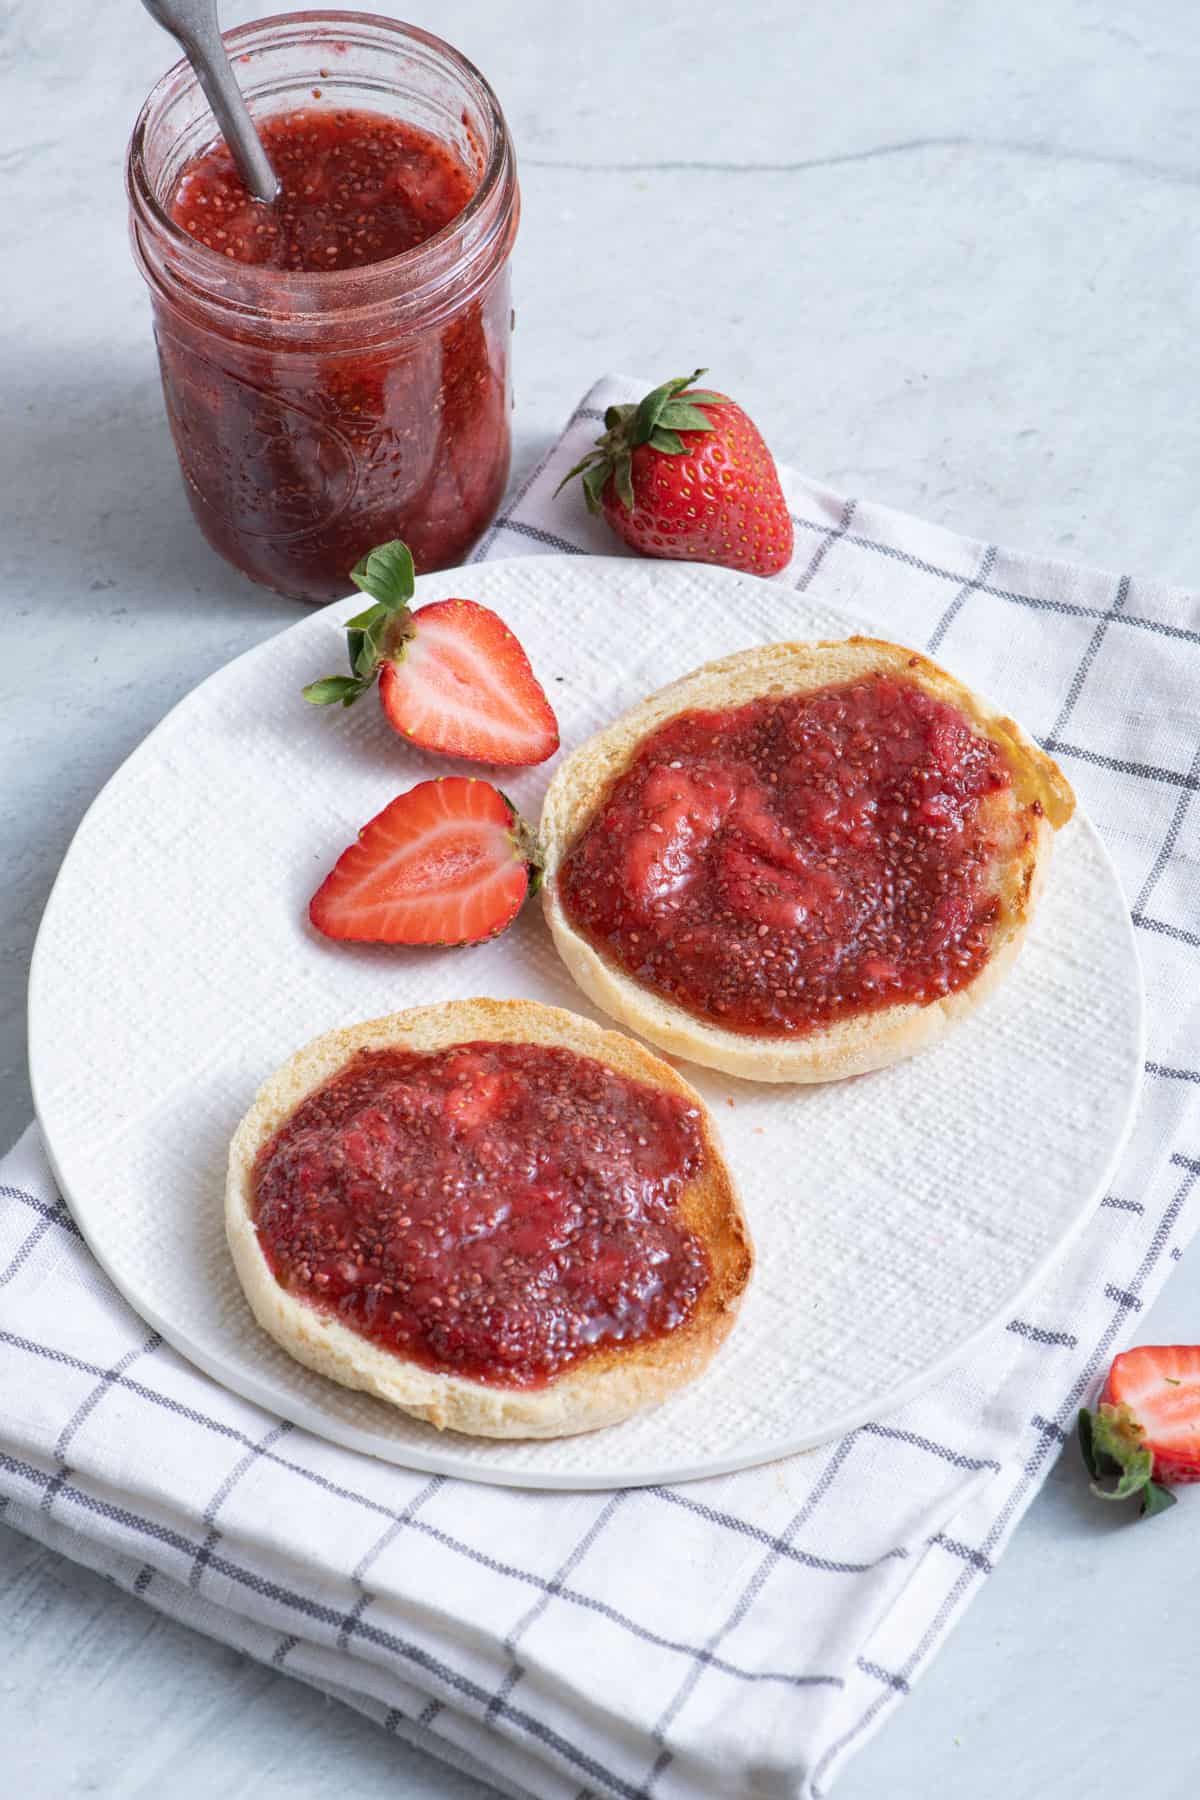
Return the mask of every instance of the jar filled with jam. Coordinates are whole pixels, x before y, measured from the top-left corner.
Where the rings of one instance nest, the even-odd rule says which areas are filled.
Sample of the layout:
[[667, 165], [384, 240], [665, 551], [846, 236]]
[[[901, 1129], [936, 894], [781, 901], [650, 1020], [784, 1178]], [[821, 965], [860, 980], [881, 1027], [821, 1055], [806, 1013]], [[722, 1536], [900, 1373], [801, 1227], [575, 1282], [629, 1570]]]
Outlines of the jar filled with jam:
[[449, 45], [415, 27], [363, 14], [309, 12], [266, 19], [225, 34], [234, 68], [282, 187], [272, 206], [249, 197], [189, 67], [181, 62], [160, 81], [137, 119], [126, 164], [134, 254], [150, 288], [166, 407], [193, 513], [212, 546], [252, 579], [298, 600], [323, 601], [350, 592], [349, 570], [373, 544], [403, 537], [422, 572], [458, 563], [490, 522], [504, 491], [510, 462], [509, 261], [520, 210], [515, 164], [501, 108], [483, 77]]

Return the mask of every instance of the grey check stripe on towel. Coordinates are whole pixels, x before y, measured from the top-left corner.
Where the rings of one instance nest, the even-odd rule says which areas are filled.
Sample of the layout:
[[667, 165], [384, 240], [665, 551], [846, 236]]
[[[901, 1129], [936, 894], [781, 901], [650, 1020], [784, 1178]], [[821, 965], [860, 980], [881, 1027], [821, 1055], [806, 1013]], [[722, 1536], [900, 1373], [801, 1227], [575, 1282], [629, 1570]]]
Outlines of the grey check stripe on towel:
[[[1104, 1368], [1184, 1250], [1200, 1208], [1200, 602], [1142, 581], [1031, 559], [827, 492], [784, 471], [798, 548], [784, 581], [824, 603], [891, 619], [895, 638], [933, 649], [974, 685], [1012, 709], [1063, 762], [1116, 859], [1131, 905], [1149, 995], [1150, 1055], [1139, 1122], [1112, 1191], [1037, 1299], [921, 1399], [827, 1447], [773, 1467], [682, 1487], [580, 1495], [493, 1490], [391, 1468], [282, 1425], [187, 1366], [116, 1297], [85, 1251], [31, 1128], [0, 1168], [0, 1511], [9, 1523], [108, 1575], [164, 1612], [346, 1701], [394, 1732], [516, 1794], [653, 1800], [824, 1795], [848, 1756], [904, 1697], [994, 1565]], [[589, 393], [557, 445], [481, 544], [478, 557], [613, 551], [606, 528], [553, 486], [589, 443], [608, 403], [637, 396], [640, 384], [608, 379]]]

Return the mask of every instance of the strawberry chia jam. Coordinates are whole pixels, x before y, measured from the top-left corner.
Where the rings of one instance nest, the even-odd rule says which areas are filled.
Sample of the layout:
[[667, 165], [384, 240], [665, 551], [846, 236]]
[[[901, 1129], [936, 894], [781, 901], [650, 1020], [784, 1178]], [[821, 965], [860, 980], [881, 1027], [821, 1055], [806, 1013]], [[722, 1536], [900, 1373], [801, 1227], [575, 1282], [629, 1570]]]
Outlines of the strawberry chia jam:
[[571, 924], [640, 984], [691, 1012], [735, 1032], [784, 1037], [904, 1000], [924, 1003], [966, 985], [984, 966], [998, 903], [985, 878], [994, 850], [983, 802], [1012, 783], [997, 746], [974, 733], [965, 715], [912, 683], [878, 675], [797, 696], [759, 699], [734, 710], [680, 715], [649, 735], [566, 856], [557, 881]]
[[151, 96], [135, 128], [127, 169], [135, 255], [150, 286], [167, 412], [192, 509], [210, 544], [245, 574], [289, 596], [320, 602], [350, 591], [349, 571], [371, 545], [401, 536], [422, 572], [459, 563], [493, 517], [505, 487], [510, 459], [509, 343], [511, 326], [508, 262], [520, 212], [515, 167], [500, 107], [477, 71], [437, 38], [387, 19], [309, 13], [264, 20], [225, 35], [281, 189], [269, 206], [249, 196], [184, 64], [171, 71]]
[[416, 247], [452, 222], [474, 194], [475, 179], [446, 145], [408, 123], [368, 111], [302, 108], [262, 120], [258, 131], [280, 184], [280, 195], [270, 207], [255, 201], [247, 191], [223, 141], [201, 152], [182, 169], [168, 207], [173, 221], [215, 252], [242, 263], [292, 271], [345, 270], [378, 262]]
[[360, 1051], [344, 1070], [307, 1098], [261, 1153], [255, 1171], [253, 1213], [261, 1246], [277, 1282], [382, 1347], [427, 1366], [502, 1386], [536, 1388], [593, 1351], [662, 1336], [687, 1320], [711, 1275], [706, 1249], [676, 1218], [677, 1201], [706, 1160], [696, 1108], [567, 1049], [519, 1043], [478, 1042], [424, 1054], [400, 1050]]

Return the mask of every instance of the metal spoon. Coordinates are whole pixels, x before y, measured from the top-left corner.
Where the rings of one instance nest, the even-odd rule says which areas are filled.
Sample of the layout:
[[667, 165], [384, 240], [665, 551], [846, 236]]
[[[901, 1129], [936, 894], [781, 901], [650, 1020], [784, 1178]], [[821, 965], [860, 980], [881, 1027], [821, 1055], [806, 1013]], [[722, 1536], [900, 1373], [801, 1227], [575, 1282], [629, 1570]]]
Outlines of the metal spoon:
[[245, 185], [257, 199], [269, 203], [276, 199], [280, 186], [236, 81], [219, 29], [216, 0], [143, 0], [146, 10], [182, 47], [208, 100]]

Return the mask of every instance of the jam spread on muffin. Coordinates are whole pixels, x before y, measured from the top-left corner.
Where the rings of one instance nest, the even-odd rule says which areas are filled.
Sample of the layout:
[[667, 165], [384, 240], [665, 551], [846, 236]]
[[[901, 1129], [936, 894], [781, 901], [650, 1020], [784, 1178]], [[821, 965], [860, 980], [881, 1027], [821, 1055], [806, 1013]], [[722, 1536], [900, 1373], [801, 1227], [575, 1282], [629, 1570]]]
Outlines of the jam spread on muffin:
[[895, 675], [878, 674], [800, 694], [764, 697], [730, 710], [681, 713], [647, 735], [568, 852], [558, 874], [558, 892], [570, 924], [632, 979], [671, 1003], [729, 1031], [777, 1037], [796, 1035], [899, 1002], [927, 1003], [969, 984], [985, 964], [1000, 903], [988, 880], [997, 849], [998, 798], [1012, 783], [1001, 751], [958, 709]]
[[679, 1198], [706, 1166], [699, 1112], [694, 1105], [560, 1046], [479, 1041], [424, 1054], [400, 1049], [364, 1050], [304, 1101], [260, 1153], [255, 1171], [253, 1213], [261, 1248], [278, 1283], [378, 1345], [430, 1368], [502, 1386], [541, 1387], [577, 1361], [612, 1347], [660, 1338], [688, 1320], [712, 1276], [707, 1251], [679, 1219]]

